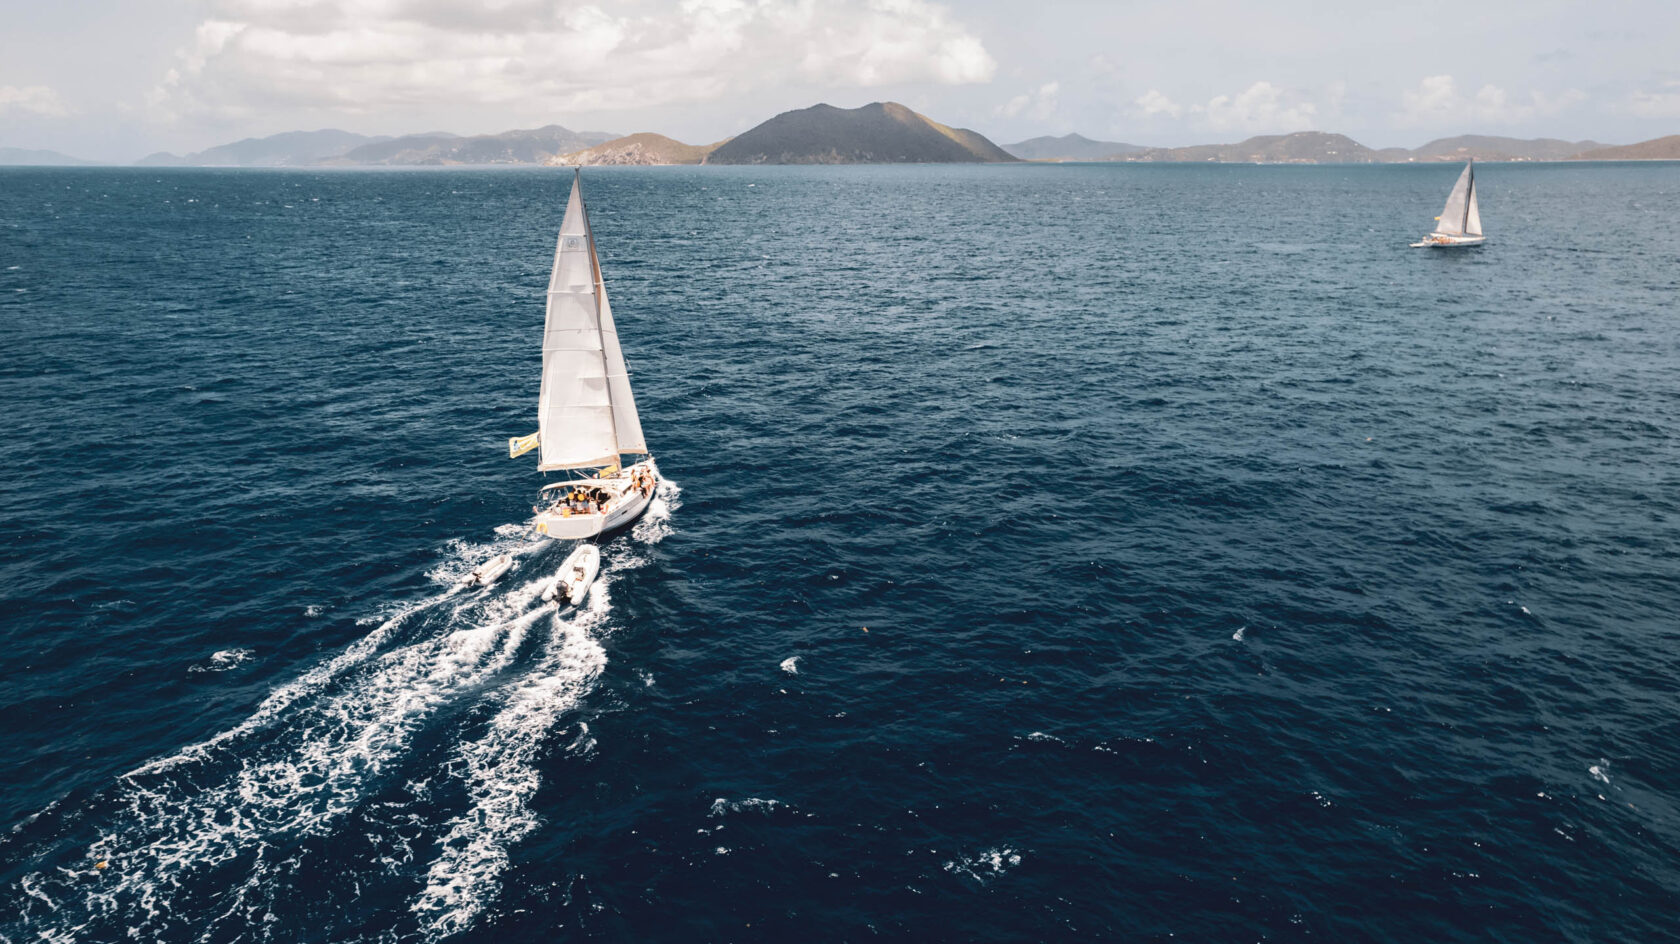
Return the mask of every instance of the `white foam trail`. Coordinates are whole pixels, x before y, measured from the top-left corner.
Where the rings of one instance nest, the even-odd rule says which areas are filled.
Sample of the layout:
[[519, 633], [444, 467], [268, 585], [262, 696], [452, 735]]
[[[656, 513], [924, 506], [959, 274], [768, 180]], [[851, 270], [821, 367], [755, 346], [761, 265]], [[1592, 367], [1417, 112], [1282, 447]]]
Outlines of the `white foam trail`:
[[382, 648], [409, 618], [428, 610], [457, 593], [459, 577], [471, 571], [474, 561], [487, 549], [497, 554], [509, 549], [509, 537], [527, 536], [519, 526], [503, 525], [494, 530], [504, 540], [485, 545], [459, 541], [451, 542], [451, 552], [445, 563], [427, 575], [438, 581], [443, 574], [458, 572], [454, 576], [439, 580], [450, 587], [445, 592], [393, 610], [378, 627], [333, 658], [274, 690], [244, 722], [205, 741], [184, 748], [172, 755], [150, 761], [124, 775], [125, 779], [157, 773], [181, 764], [208, 760], [211, 751], [266, 727], [294, 703], [325, 688], [348, 670], [365, 661]]
[[[42, 940], [75, 940], [93, 934], [92, 923], [118, 921], [139, 937], [165, 932], [173, 920], [172, 902], [189, 877], [244, 855], [256, 855], [242, 886], [233, 890], [226, 920], [246, 922], [253, 898], [264, 898], [281, 871], [297, 869], [299, 860], [270, 861], [273, 836], [321, 835], [358, 804], [378, 777], [407, 755], [412, 737], [437, 710], [506, 669], [515, 660], [531, 625], [549, 611], [528, 609], [542, 585], [540, 580], [502, 592], [475, 594], [455, 607], [451, 623], [468, 627], [387, 649], [406, 620], [456, 595], [453, 590], [404, 608], [338, 655], [271, 693], [243, 724], [123, 775], [112, 798], [120, 811], [87, 850], [87, 863], [109, 862], [94, 882], [92, 869], [54, 868], [25, 877], [18, 886], [62, 920], [81, 918], [79, 925], [38, 928]], [[284, 740], [255, 738], [285, 716]], [[74, 916], [62, 909], [68, 899], [82, 904]], [[245, 737], [253, 743], [228, 750]]]
[[562, 714], [578, 705], [606, 664], [605, 653], [590, 631], [604, 622], [610, 607], [609, 580], [603, 576], [591, 591], [586, 609], [567, 621], [555, 620], [548, 646], [535, 672], [502, 695], [505, 706], [491, 719], [482, 737], [457, 747], [455, 768], [465, 782], [473, 806], [449, 822], [441, 853], [428, 870], [427, 886], [410, 906], [433, 940], [465, 929], [495, 895], [499, 878], [509, 863], [509, 847], [535, 830], [540, 823], [529, 802], [541, 784], [536, 765], [548, 734]]
[[631, 529], [631, 536], [643, 544], [657, 544], [672, 533], [671, 515], [681, 506], [682, 487], [670, 479], [663, 477], [643, 516]]
[[184, 748], [172, 755], [152, 760], [122, 776], [126, 779], [154, 774], [182, 764], [207, 760], [211, 751], [254, 731], [264, 728], [295, 702], [324, 688], [348, 669], [364, 661], [380, 648], [408, 617], [438, 602], [443, 597], [435, 597], [399, 611], [337, 656], [312, 668], [296, 679], [281, 686], [269, 694], [250, 717], [236, 727], [220, 733], [205, 741]]
[[[609, 574], [637, 566], [637, 554], [622, 554], [604, 571], [585, 608], [564, 622], [549, 607], [533, 607], [547, 577], [519, 586], [465, 592], [455, 584], [476, 562], [500, 552], [520, 555], [542, 546], [524, 525], [504, 525], [489, 544], [456, 543], [430, 577], [448, 589], [387, 614], [378, 626], [343, 651], [271, 692], [244, 722], [200, 743], [142, 765], [119, 778], [110, 800], [118, 809], [86, 852], [88, 867], [54, 867], [20, 878], [25, 925], [40, 941], [77, 941], [121, 925], [135, 938], [178, 933], [189, 920], [209, 938], [234, 926], [247, 929], [264, 926], [275, 890], [302, 867], [300, 856], [278, 859], [279, 839], [327, 835], [410, 755], [413, 738], [439, 710], [473, 696], [513, 665], [541, 620], [554, 621], [532, 671], [496, 693], [501, 706], [478, 739], [456, 746], [453, 770], [464, 782], [472, 807], [446, 824], [441, 853], [428, 870], [426, 888], [411, 906], [428, 934], [443, 935], [468, 926], [494, 895], [511, 847], [539, 825], [529, 803], [541, 782], [536, 767], [546, 733], [586, 695], [607, 661], [594, 633], [610, 611]], [[220, 897], [219, 915], [176, 914], [175, 903], [189, 880], [242, 857], [250, 863]], [[650, 545], [671, 534], [670, 513], [680, 505], [680, 487], [666, 479], [631, 536]], [[410, 624], [422, 619], [464, 628], [405, 642]], [[413, 861], [408, 836], [399, 843], [403, 863]]]
[[369, 661], [368, 670], [319, 702], [303, 708], [294, 723], [297, 742], [270, 759], [241, 759], [239, 768], [223, 779], [202, 787], [194, 778], [127, 778], [121, 798], [126, 814], [89, 849], [89, 858], [112, 861], [114, 875], [89, 896], [89, 911], [108, 914], [130, 902], [151, 918], [167, 917], [173, 897], [190, 875], [256, 850], [258, 857], [246, 877], [246, 890], [272, 883], [286, 864], [264, 861], [270, 836], [324, 835], [365, 797], [367, 786], [406, 755], [409, 742], [430, 715], [461, 692], [474, 688], [510, 664], [540, 610], [510, 618], [503, 600], [489, 623], [393, 650]]
[[[505, 705], [478, 740], [461, 744], [455, 752], [459, 762], [450, 766], [463, 778], [473, 806], [450, 821], [440, 854], [427, 871], [427, 886], [410, 905], [431, 939], [443, 938], [467, 928], [497, 893], [500, 877], [509, 864], [509, 849], [541, 825], [529, 803], [542, 783], [536, 767], [549, 733], [564, 713], [573, 709], [590, 690], [606, 664], [605, 652], [593, 636], [605, 624], [610, 608], [610, 575], [644, 565], [647, 559], [623, 547], [606, 564], [583, 609], [566, 622], [556, 619], [546, 651], [532, 678], [505, 695]], [[672, 533], [671, 513], [680, 506], [681, 486], [663, 478], [645, 514], [631, 529], [631, 538], [643, 544], [656, 544]]]

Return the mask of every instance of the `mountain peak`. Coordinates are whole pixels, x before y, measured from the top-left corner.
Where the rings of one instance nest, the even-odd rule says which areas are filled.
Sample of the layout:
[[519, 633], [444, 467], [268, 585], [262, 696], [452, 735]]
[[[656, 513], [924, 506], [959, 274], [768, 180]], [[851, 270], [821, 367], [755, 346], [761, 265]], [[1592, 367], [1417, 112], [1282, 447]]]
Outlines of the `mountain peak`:
[[858, 108], [844, 110], [824, 103], [779, 114], [718, 147], [707, 159], [707, 163], [734, 164], [927, 163], [1013, 162], [1014, 158], [977, 132], [942, 125], [896, 102], [875, 102]]

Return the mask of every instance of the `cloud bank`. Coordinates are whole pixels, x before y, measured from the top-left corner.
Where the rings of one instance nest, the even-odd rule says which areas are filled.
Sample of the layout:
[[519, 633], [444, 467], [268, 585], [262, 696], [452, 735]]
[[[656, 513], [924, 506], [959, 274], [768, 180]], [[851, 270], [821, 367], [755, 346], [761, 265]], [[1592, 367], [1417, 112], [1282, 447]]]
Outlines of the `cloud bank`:
[[1584, 92], [1571, 88], [1551, 96], [1531, 90], [1526, 100], [1512, 95], [1503, 88], [1490, 84], [1483, 85], [1473, 96], [1462, 95], [1453, 76], [1442, 74], [1423, 78], [1417, 86], [1402, 93], [1400, 110], [1395, 118], [1403, 126], [1438, 126], [1455, 122], [1467, 127], [1489, 124], [1502, 125], [1520, 124], [1537, 118], [1555, 115], [1588, 99]]
[[1131, 112], [1137, 116], [1150, 119], [1177, 119], [1184, 117], [1195, 126], [1209, 131], [1255, 133], [1307, 130], [1315, 127], [1319, 113], [1317, 105], [1268, 81], [1260, 80], [1238, 93], [1216, 95], [1204, 103], [1182, 105], [1154, 87], [1131, 101]]
[[365, 114], [407, 107], [524, 105], [542, 113], [601, 112], [716, 100], [741, 91], [788, 85], [865, 88], [906, 83], [957, 85], [990, 81], [997, 65], [980, 40], [941, 6], [921, 0], [703, 0], [638, 4], [633, 10], [560, 0], [495, 0], [470, 7], [436, 0], [220, 0], [146, 101], [160, 118], [240, 119], [280, 109]]
[[24, 86], [2, 85], [0, 89], [0, 115], [11, 113], [21, 113], [52, 117], [62, 117], [71, 114], [70, 110], [51, 87], [40, 85]]

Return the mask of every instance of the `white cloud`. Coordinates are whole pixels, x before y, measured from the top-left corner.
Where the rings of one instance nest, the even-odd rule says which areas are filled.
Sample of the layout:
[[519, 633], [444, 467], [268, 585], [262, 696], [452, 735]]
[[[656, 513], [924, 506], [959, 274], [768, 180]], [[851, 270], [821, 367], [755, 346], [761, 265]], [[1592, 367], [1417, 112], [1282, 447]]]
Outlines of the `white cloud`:
[[1143, 111], [1143, 115], [1151, 117], [1163, 115], [1174, 118], [1181, 116], [1184, 110], [1181, 106], [1156, 89], [1150, 89], [1148, 92], [1134, 100], [1133, 104]]
[[920, 0], [664, 0], [628, 8], [553, 0], [515, 0], [463, 6], [438, 0], [220, 0], [147, 100], [162, 116], [243, 117], [285, 107], [364, 113], [405, 106], [529, 105], [540, 111], [627, 109], [713, 100], [741, 91], [790, 84], [860, 88], [919, 83], [955, 85], [990, 81], [997, 65], [982, 43], [942, 6]]
[[1266, 81], [1258, 81], [1234, 97], [1224, 95], [1216, 96], [1205, 105], [1191, 106], [1190, 111], [1201, 116], [1206, 126], [1213, 130], [1259, 132], [1287, 132], [1311, 129], [1316, 121], [1317, 109], [1312, 102], [1292, 99], [1284, 90]]
[[1653, 118], [1680, 118], [1680, 80], [1669, 80], [1654, 90], [1638, 90], [1631, 94], [1626, 110], [1642, 117]]
[[1060, 83], [1055, 81], [1042, 85], [1034, 93], [1017, 95], [994, 110], [995, 114], [1005, 117], [1016, 117], [1024, 114], [1035, 120], [1046, 120], [1054, 114], [1057, 108]]
[[1424, 78], [1417, 88], [1402, 93], [1402, 109], [1398, 116], [1401, 123], [1410, 125], [1475, 124], [1517, 124], [1537, 118], [1554, 115], [1586, 100], [1585, 92], [1571, 88], [1552, 96], [1531, 89], [1525, 101], [1512, 95], [1504, 88], [1490, 84], [1483, 85], [1472, 98], [1462, 95], [1458, 90], [1453, 75], [1438, 75]]
[[51, 117], [62, 117], [70, 114], [70, 110], [52, 88], [43, 85], [25, 86], [0, 85], [0, 115], [15, 111]]
[[1424, 78], [1416, 89], [1404, 91], [1402, 95], [1402, 120], [1408, 123], [1417, 124], [1454, 116], [1462, 109], [1462, 101], [1456, 89], [1455, 81], [1451, 75], [1437, 75]]
[[1506, 109], [1510, 106], [1508, 94], [1501, 88], [1490, 84], [1482, 87], [1478, 92], [1476, 98], [1477, 107], [1498, 111]]

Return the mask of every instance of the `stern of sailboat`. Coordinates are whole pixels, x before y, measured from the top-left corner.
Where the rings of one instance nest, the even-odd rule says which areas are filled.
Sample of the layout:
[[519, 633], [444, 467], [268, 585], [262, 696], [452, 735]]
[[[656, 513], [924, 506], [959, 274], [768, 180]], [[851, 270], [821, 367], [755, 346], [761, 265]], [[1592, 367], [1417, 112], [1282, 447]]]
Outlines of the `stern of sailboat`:
[[650, 506], [660, 481], [657, 467], [650, 457], [640, 462], [610, 470], [603, 470], [594, 477], [564, 480], [545, 486], [535, 508], [534, 530], [540, 535], [562, 539], [584, 539], [611, 532], [637, 521]]

